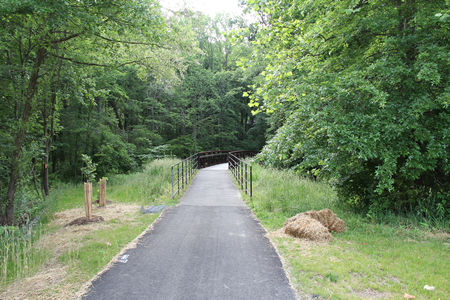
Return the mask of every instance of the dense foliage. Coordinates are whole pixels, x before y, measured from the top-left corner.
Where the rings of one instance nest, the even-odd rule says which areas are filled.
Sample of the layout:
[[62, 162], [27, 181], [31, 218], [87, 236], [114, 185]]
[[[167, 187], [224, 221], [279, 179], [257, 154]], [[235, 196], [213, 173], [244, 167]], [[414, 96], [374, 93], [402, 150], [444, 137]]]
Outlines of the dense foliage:
[[0, 8], [0, 224], [23, 223], [34, 214], [38, 200], [49, 194], [51, 179], [82, 181], [83, 155], [88, 155], [96, 166], [97, 179], [112, 173], [126, 173], [140, 168], [145, 161], [164, 155], [183, 157], [200, 150], [231, 149], [259, 150], [265, 145], [266, 126], [271, 138], [260, 155], [260, 161], [272, 166], [295, 169], [301, 175], [325, 178], [334, 183], [342, 202], [369, 213], [387, 210], [443, 219], [448, 216], [450, 192], [449, 141], [449, 13], [447, 1], [391, 0], [294, 0], [246, 0], [247, 8], [255, 11], [259, 22], [249, 25], [243, 18], [219, 16], [213, 19], [199, 13], [186, 10], [163, 13], [157, 0], [136, 1], [132, 0], [117, 1], [73, 0], [67, 1], [1, 0]]
[[264, 144], [265, 116], [253, 116], [243, 93], [258, 72], [252, 69], [244, 71], [236, 67], [236, 61], [252, 53], [247, 40], [235, 45], [230, 43], [223, 33], [245, 25], [241, 18], [218, 17], [214, 19], [186, 10], [178, 12], [163, 13], [158, 2], [154, 0], [136, 1], [132, 0], [116, 1], [74, 0], [69, 1], [33, 0], [1, 0], [0, 8], [0, 224], [21, 223], [32, 217], [39, 201], [49, 194], [50, 179], [82, 181], [83, 155], [88, 155], [96, 166], [96, 178], [113, 173], [122, 173], [139, 169], [146, 160], [165, 155], [186, 156], [198, 150], [231, 149], [260, 149]]
[[259, 158], [268, 165], [293, 168], [301, 174], [331, 178], [336, 185], [340, 199], [356, 208], [376, 212], [387, 209], [399, 212], [414, 212], [418, 215], [443, 219], [448, 217], [450, 193], [450, 178], [449, 143], [450, 139], [449, 82], [449, 20], [448, 1], [394, 0], [346, 0], [342, 1], [322, 0], [276, 0], [248, 0], [249, 6], [259, 13], [261, 26], [254, 45], [255, 56], [245, 65], [266, 64], [260, 80], [249, 93], [254, 110], [272, 112], [270, 119], [273, 135]]

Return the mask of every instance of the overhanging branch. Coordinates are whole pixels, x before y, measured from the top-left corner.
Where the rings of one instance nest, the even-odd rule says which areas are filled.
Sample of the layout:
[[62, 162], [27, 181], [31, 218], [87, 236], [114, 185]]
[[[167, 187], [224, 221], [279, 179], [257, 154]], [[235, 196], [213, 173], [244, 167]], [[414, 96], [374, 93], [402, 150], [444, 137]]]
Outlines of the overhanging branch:
[[57, 55], [52, 53], [50, 53], [51, 56], [64, 60], [70, 61], [70, 62], [81, 65], [99, 67], [112, 68], [116, 68], [131, 64], [136, 64], [141, 62], [151, 57], [149, 56], [134, 60], [125, 62], [117, 65], [113, 64], [104, 64], [80, 61], [73, 58], [62, 56]]
[[158, 47], [162, 48], [164, 47], [160, 44], [156, 43], [143, 42], [133, 41], [129, 41], [113, 39], [107, 37], [101, 36], [103, 35], [96, 34], [95, 36], [110, 42], [120, 43], [136, 45], [145, 45]]
[[114, 65], [100, 64], [96, 63], [86, 62], [79, 61], [73, 58], [62, 56], [61, 56], [54, 54], [50, 53], [51, 56], [64, 60], [66, 60], [76, 64], [89, 66], [106, 67], [111, 67]]
[[79, 36], [84, 32], [78, 32], [80, 33], [75, 33], [68, 36], [64, 37], [60, 39], [54, 40], [51, 41], [52, 44], [57, 44], [74, 38]]

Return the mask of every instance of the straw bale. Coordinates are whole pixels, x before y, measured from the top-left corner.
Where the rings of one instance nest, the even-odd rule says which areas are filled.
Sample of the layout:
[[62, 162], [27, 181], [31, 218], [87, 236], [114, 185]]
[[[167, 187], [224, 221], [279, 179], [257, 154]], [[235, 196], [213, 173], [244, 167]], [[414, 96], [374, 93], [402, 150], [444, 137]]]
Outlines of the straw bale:
[[331, 231], [339, 233], [345, 230], [345, 223], [342, 219], [338, 218], [334, 212], [327, 208], [328, 209], [323, 209], [319, 211], [315, 211], [313, 210], [302, 213], [303, 214], [308, 216], [320, 222], [320, 223]]
[[299, 214], [291, 218], [286, 221], [283, 227], [285, 233], [300, 238], [302, 238], [314, 241], [328, 241], [332, 239], [332, 237], [327, 228], [318, 221], [317, 220], [306, 215]]

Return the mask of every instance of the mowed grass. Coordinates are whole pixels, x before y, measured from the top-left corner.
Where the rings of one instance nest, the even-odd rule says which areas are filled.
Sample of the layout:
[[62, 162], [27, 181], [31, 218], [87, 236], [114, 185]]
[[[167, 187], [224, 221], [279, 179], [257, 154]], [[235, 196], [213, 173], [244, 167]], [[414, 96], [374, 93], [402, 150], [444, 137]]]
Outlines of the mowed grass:
[[[160, 214], [154, 214], [142, 215], [139, 211], [129, 215], [131, 222], [126, 224], [113, 220], [109, 221], [109, 227], [87, 233], [81, 238], [79, 246], [66, 251], [58, 258], [59, 262], [68, 267], [65, 281], [75, 288], [71, 292], [76, 293], [80, 285], [90, 279], [107, 265], [110, 260], [115, 256], [132, 240], [144, 231]], [[58, 294], [58, 287], [52, 294]]]
[[[2, 298], [1, 290], [24, 277], [31, 276], [50, 263], [62, 265], [67, 271], [63, 282], [70, 283], [75, 283], [68, 289], [74, 292], [86, 281], [103, 268], [120, 250], [148, 227], [160, 214], [142, 215], [138, 207], [163, 204], [172, 205], [177, 201], [171, 199], [171, 173], [170, 166], [178, 161], [174, 159], [162, 159], [156, 160], [145, 166], [142, 172], [123, 175], [114, 175], [108, 178], [107, 185], [107, 200], [112, 201], [111, 205], [106, 205], [105, 212], [108, 212], [108, 207], [113, 207], [114, 203], [135, 206], [132, 212], [128, 212], [120, 218], [107, 219], [98, 227], [87, 229], [86, 225], [79, 226], [79, 231], [86, 231], [81, 234], [74, 234], [67, 242], [71, 245], [65, 245], [62, 253], [55, 253], [38, 241], [53, 235], [57, 237], [60, 233], [64, 234], [63, 224], [54, 225], [52, 221], [54, 213], [69, 211], [77, 211], [73, 219], [83, 216], [84, 198], [83, 184], [59, 184], [52, 190], [47, 202], [44, 220], [50, 222], [37, 227], [37, 230], [31, 232], [31, 238], [27, 236], [25, 231], [16, 227], [12, 228], [3, 228], [0, 253], [0, 298]], [[66, 283], [48, 290], [45, 295], [54, 297], [68, 288]], [[98, 185], [93, 183], [93, 200], [98, 199]]]
[[[253, 165], [254, 193], [251, 206], [254, 212], [263, 225], [270, 231], [269, 236], [276, 246], [285, 262], [291, 281], [301, 297], [332, 299], [365, 299], [369, 298], [388, 299], [402, 299], [405, 293], [415, 296], [419, 299], [450, 299], [449, 289], [450, 257], [450, 242], [448, 233], [415, 225], [406, 218], [394, 217], [390, 216], [387, 223], [379, 224], [360, 215], [343, 209], [336, 203], [336, 194], [328, 184], [301, 178], [291, 171], [271, 169]], [[305, 241], [275, 232], [282, 227], [285, 220], [298, 213], [312, 209], [317, 210], [329, 207], [346, 222], [347, 230], [339, 234], [333, 234], [334, 240], [329, 243], [318, 243]], [[426, 291], [424, 285], [435, 286], [435, 291]], [[244, 195], [246, 200], [250, 205], [250, 199]]]

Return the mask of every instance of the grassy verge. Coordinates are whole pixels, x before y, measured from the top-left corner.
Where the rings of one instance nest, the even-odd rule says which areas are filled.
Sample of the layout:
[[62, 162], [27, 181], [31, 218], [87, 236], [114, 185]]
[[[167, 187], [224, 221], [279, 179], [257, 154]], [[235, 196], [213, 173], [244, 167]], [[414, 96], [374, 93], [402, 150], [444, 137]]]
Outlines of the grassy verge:
[[[94, 205], [93, 214], [103, 216], [106, 222], [78, 226], [64, 227], [70, 221], [84, 215], [84, 194], [82, 184], [61, 184], [51, 192], [51, 196], [47, 200], [47, 223], [28, 234], [17, 228], [3, 228], [0, 253], [0, 299], [28, 298], [39, 299], [57, 298], [62, 299], [71, 299], [84, 283], [99, 271], [125, 246], [149, 226], [157, 218], [158, 214], [143, 215], [138, 211], [141, 205], [145, 206], [162, 204], [173, 205], [177, 201], [170, 198], [171, 179], [170, 166], [176, 160], [169, 159], [155, 160], [145, 167], [143, 172], [126, 175], [116, 175], [109, 178], [107, 184], [107, 200], [112, 201], [104, 208], [98, 208]], [[94, 188], [93, 195], [96, 200], [98, 191]]]
[[[346, 211], [336, 205], [336, 195], [329, 185], [300, 178], [292, 172], [269, 169], [254, 165], [254, 185], [253, 210], [260, 221], [269, 230], [269, 236], [276, 246], [286, 264], [291, 281], [301, 297], [310, 298], [343, 299], [365, 299], [369, 298], [392, 299], [402, 299], [405, 292], [421, 299], [448, 299], [450, 295], [449, 275], [450, 265], [449, 236], [448, 232], [438, 231], [414, 225], [405, 218], [390, 217], [388, 222], [378, 224], [352, 212]], [[326, 244], [310, 242], [293, 238], [284, 234], [279, 231], [286, 219], [300, 212], [312, 209], [317, 209], [330, 208], [347, 223], [347, 230], [340, 234], [334, 234], [332, 242]], [[425, 285], [435, 286], [435, 291], [424, 290]]]

